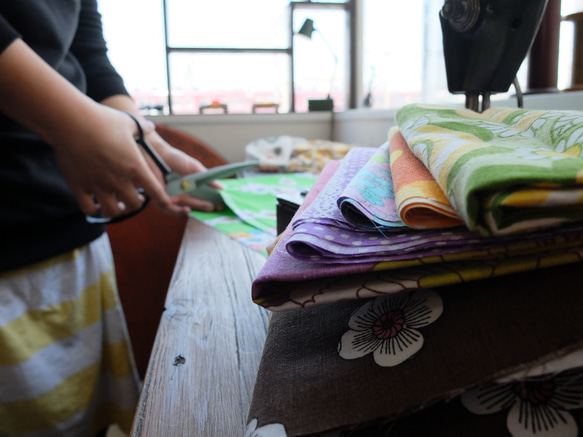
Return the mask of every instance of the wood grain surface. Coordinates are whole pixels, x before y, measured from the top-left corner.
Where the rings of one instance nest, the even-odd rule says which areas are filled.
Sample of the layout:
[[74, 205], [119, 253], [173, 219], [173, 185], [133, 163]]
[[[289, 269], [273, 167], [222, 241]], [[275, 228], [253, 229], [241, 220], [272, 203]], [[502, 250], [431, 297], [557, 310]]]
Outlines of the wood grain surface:
[[189, 219], [155, 341], [131, 435], [148, 437], [197, 436], [219, 437], [244, 435], [246, 418], [267, 330], [268, 312], [251, 301], [251, 283], [265, 261], [264, 256], [250, 250], [226, 236], [194, 219]]

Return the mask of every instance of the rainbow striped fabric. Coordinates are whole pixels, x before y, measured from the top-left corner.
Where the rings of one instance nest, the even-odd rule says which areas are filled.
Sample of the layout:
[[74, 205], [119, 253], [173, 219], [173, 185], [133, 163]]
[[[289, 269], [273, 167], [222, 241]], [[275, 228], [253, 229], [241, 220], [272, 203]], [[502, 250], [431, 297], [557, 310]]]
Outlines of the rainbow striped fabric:
[[139, 393], [139, 380], [136, 372], [125, 322], [115, 284], [111, 250], [107, 236], [103, 236], [90, 244], [74, 251], [28, 267], [0, 274], [0, 436], [91, 436], [115, 422], [128, 433], [131, 425]]

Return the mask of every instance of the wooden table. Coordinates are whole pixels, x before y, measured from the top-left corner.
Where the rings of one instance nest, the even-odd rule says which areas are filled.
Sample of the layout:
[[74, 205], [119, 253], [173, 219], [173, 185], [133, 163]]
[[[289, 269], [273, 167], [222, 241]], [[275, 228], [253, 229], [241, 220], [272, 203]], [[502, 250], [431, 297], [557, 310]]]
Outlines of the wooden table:
[[226, 236], [194, 219], [189, 219], [169, 290], [146, 375], [131, 435], [149, 437], [198, 436], [239, 436], [244, 434], [246, 418], [267, 330], [268, 314], [266, 310], [253, 303], [250, 295], [251, 283], [265, 261], [264, 256], [250, 250]]

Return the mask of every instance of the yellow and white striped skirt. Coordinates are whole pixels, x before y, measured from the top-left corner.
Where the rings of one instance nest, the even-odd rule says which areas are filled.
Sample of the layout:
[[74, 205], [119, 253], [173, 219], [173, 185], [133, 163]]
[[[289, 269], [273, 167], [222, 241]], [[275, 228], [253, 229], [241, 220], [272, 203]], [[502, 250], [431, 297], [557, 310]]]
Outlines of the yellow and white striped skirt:
[[126, 326], [115, 283], [111, 249], [106, 234], [82, 248], [24, 268], [0, 273], [0, 436], [55, 436], [88, 437], [111, 424], [117, 423], [124, 431], [129, 432], [139, 393], [139, 383]]

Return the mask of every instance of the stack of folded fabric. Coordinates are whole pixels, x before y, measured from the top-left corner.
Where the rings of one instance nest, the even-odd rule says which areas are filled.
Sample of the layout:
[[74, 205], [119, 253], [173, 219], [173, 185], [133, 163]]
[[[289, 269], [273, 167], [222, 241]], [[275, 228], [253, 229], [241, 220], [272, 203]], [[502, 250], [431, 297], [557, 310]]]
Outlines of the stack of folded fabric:
[[391, 131], [389, 141], [379, 148], [352, 148], [341, 162], [330, 160], [254, 282], [252, 292], [254, 301], [274, 311], [249, 413], [249, 435], [292, 436], [323, 435], [443, 435], [576, 436], [583, 422], [583, 325], [578, 321], [583, 308], [581, 263], [583, 259], [583, 113], [492, 108], [483, 113], [431, 105], [409, 105], [397, 113], [398, 128]]

